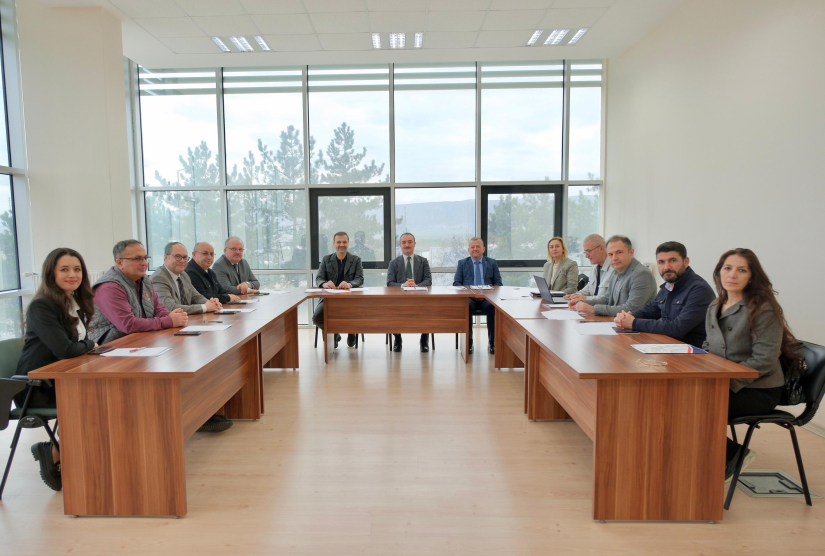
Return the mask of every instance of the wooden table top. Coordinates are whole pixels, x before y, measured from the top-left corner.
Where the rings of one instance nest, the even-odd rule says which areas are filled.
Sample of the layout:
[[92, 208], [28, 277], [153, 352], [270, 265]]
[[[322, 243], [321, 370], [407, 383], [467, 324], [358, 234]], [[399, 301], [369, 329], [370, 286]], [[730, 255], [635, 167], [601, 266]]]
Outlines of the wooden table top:
[[[677, 375], [681, 378], [755, 378], [759, 375], [755, 370], [712, 354], [644, 354], [631, 347], [632, 344], [677, 344], [682, 343], [667, 336], [646, 333], [610, 336], [604, 335], [583, 336], [575, 330], [575, 321], [554, 321], [546, 319], [519, 319], [518, 322], [532, 339], [559, 357], [577, 373], [579, 379], [667, 379]], [[640, 359], [665, 361], [667, 366], [650, 366], [638, 363]], [[588, 320], [612, 320], [608, 317]]]

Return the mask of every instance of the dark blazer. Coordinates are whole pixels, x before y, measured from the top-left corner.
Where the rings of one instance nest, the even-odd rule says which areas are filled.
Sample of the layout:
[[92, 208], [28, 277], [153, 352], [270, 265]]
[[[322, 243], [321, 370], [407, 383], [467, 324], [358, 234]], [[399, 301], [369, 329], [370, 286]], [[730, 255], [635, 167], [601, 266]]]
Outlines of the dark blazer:
[[634, 318], [632, 330], [666, 335], [678, 340], [698, 347], [702, 345], [706, 338], [705, 321], [708, 307], [716, 297], [712, 287], [689, 267], [686, 271], [673, 285], [673, 291], [668, 290], [665, 284], [662, 284], [656, 297], [641, 308], [632, 312]]
[[[326, 282], [331, 280], [336, 283], [338, 275], [339, 261], [337, 254], [333, 253], [322, 258], [316, 277], [315, 284], [317, 288]], [[352, 285], [352, 287], [359, 287], [363, 286], [364, 280], [364, 276], [361, 258], [349, 252], [347, 256], [344, 272], [344, 280]]]
[[76, 329], [70, 329], [68, 324], [64, 321], [59, 307], [49, 300], [42, 297], [35, 297], [28, 306], [26, 313], [26, 332], [24, 345], [17, 369], [17, 374], [26, 375], [31, 371], [63, 359], [73, 358], [84, 354], [94, 348], [95, 342], [89, 339], [79, 340]]
[[[432, 281], [431, 271], [427, 259], [414, 253], [413, 255], [413, 278], [417, 286], [432, 286]], [[405, 275], [405, 260], [403, 255], [391, 260], [388, 267], [387, 276], [387, 286], [392, 287], [402, 286], [406, 280]]]
[[247, 282], [252, 289], [260, 289], [260, 283], [255, 276], [250, 267], [249, 263], [245, 259], [241, 259], [238, 265], [238, 272], [240, 275], [240, 280], [234, 269], [233, 265], [229, 262], [225, 255], [223, 255], [214, 262], [212, 268], [218, 278], [218, 280], [228, 292], [236, 295], [240, 295], [240, 290], [237, 286], [242, 282]]
[[205, 271], [193, 260], [190, 260], [185, 270], [191, 281], [193, 287], [202, 295], [207, 299], [216, 298], [222, 303], [227, 303], [230, 299], [228, 290], [221, 285], [216, 274], [211, 268]]
[[[473, 285], [474, 279], [474, 270], [472, 261], [472, 257], [468, 257], [458, 262], [453, 284], [454, 286], [465, 285], [463, 286]], [[486, 257], [482, 257], [482, 263], [484, 284], [488, 285], [499, 286], [503, 285], [500, 272], [495, 259]]]
[[711, 304], [708, 309], [705, 323], [707, 335], [703, 348], [711, 353], [746, 366], [758, 371], [759, 375], [756, 379], [730, 379], [730, 388], [734, 393], [745, 387], [756, 388], [773, 388], [783, 386], [785, 382], [784, 375], [779, 361], [783, 331], [782, 323], [768, 303], [764, 304], [758, 309], [753, 332], [748, 329], [748, 309], [743, 300], [731, 307], [721, 316], [717, 315], [719, 307], [718, 302]]

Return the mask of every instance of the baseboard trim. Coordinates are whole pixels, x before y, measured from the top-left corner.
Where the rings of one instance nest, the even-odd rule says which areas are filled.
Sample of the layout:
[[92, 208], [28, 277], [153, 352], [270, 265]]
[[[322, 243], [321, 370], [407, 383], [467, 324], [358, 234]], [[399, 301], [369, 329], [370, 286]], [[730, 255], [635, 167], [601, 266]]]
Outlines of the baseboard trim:
[[825, 438], [825, 428], [818, 425], [811, 423], [809, 423], [805, 425], [804, 424], [803, 428], [821, 437]]

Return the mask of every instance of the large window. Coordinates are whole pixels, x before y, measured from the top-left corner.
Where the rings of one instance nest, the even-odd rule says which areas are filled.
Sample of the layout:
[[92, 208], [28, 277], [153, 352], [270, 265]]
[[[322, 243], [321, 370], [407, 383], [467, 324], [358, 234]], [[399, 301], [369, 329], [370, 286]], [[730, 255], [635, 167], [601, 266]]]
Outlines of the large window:
[[481, 65], [481, 181], [559, 181], [562, 173], [563, 101], [563, 84], [564, 64], [560, 61], [515, 64], [487, 63]]
[[421, 188], [396, 188], [395, 193], [395, 256], [402, 254], [398, 245], [400, 235], [408, 231], [416, 237], [416, 252], [427, 258], [431, 267], [455, 267], [458, 260], [467, 257], [469, 239], [476, 235], [476, 190], [472, 187], [446, 187], [436, 188], [425, 187]]
[[227, 184], [232, 185], [295, 185], [305, 183], [303, 135], [303, 103], [302, 96], [303, 70], [299, 68], [284, 69], [270, 68], [224, 69], [223, 77]]
[[218, 147], [216, 72], [212, 70], [150, 70], [140, 67], [140, 103], [144, 184], [149, 187], [156, 186], [220, 186]]
[[[137, 187], [135, 200], [143, 215], [140, 232], [147, 244], [154, 269], [162, 262], [162, 249], [168, 241], [182, 241], [190, 250], [196, 241], [209, 241], [219, 253], [228, 234], [240, 236], [247, 247], [244, 254], [264, 286], [302, 288], [312, 284], [321, 257], [333, 252], [333, 235], [340, 230], [349, 233], [351, 251], [363, 259], [366, 286], [384, 286], [388, 262], [400, 253], [397, 239], [407, 230], [416, 236], [418, 253], [429, 259], [435, 285], [452, 283], [457, 261], [468, 256], [468, 240], [475, 235], [485, 239], [488, 255], [499, 260], [504, 284], [528, 286], [546, 261], [546, 240], [559, 234], [567, 239], [571, 257], [586, 267], [581, 248], [583, 237], [601, 230], [603, 114], [602, 62], [598, 60], [477, 62], [150, 70], [132, 64], [129, 82], [138, 84], [140, 136], [135, 142]], [[0, 269], [11, 277], [18, 275], [15, 257], [7, 259], [0, 253]], [[309, 304], [302, 309], [301, 322], [309, 322]], [[0, 182], [0, 206], [5, 200]]]
[[399, 183], [430, 182], [471, 182], [475, 180], [476, 76], [475, 64], [394, 65], [395, 157], [395, 181]]
[[390, 181], [389, 146], [389, 65], [379, 66], [362, 66], [342, 68], [310, 67], [308, 72], [311, 167], [311, 183], [331, 184], [373, 183]]

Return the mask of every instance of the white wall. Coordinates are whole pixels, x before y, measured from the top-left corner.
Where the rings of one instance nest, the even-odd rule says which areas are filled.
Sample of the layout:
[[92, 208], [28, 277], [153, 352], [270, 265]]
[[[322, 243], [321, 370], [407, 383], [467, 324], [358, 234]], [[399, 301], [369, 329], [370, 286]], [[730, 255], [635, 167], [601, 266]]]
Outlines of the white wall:
[[[630, 236], [642, 261], [651, 261], [657, 243], [673, 239], [685, 243], [693, 266], [708, 281], [720, 254], [732, 247], [747, 247], [755, 250], [772, 281], [791, 326], [799, 338], [825, 345], [825, 166], [825, 5], [823, 1], [699, 0], [688, 2], [643, 40], [622, 55], [609, 61], [606, 166], [606, 231]], [[817, 424], [825, 428], [825, 415], [820, 415]]]
[[18, 32], [29, 177], [34, 268], [29, 270], [39, 271], [45, 256], [55, 247], [68, 246], [81, 251], [90, 269], [105, 269], [112, 265], [111, 248], [116, 241], [133, 236], [133, 216], [127, 144], [127, 125], [120, 21], [100, 8], [53, 9], [33, 0], [18, 0]]

